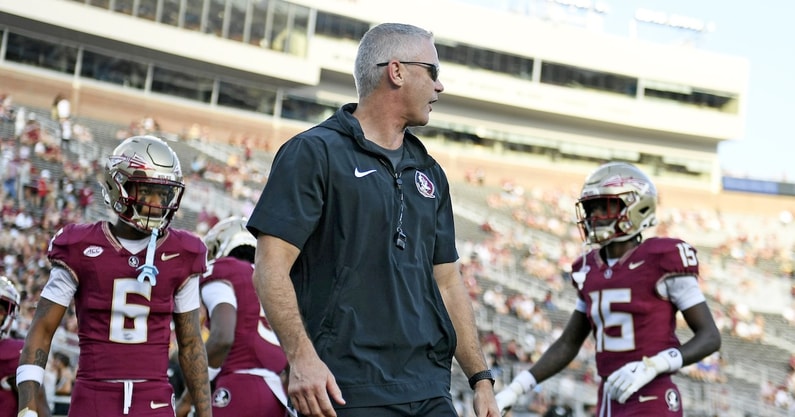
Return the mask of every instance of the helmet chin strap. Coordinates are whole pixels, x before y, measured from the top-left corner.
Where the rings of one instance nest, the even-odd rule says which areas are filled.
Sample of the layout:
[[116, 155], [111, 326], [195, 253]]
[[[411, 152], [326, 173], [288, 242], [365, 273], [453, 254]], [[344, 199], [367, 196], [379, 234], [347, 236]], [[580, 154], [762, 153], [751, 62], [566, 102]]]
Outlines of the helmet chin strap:
[[147, 278], [152, 286], [156, 286], [156, 276], [159, 272], [157, 268], [154, 264], [154, 260], [156, 245], [156, 241], [159, 234], [159, 228], [153, 228], [147, 248], [146, 259], [145, 264], [138, 267], [137, 270], [141, 271], [137, 278], [139, 282], [143, 283]]
[[577, 285], [578, 289], [582, 290], [587, 273], [586, 259], [587, 255], [587, 250], [590, 245], [587, 241], [584, 241], [581, 248], [582, 256], [582, 262], [580, 270], [572, 273], [572, 277]]

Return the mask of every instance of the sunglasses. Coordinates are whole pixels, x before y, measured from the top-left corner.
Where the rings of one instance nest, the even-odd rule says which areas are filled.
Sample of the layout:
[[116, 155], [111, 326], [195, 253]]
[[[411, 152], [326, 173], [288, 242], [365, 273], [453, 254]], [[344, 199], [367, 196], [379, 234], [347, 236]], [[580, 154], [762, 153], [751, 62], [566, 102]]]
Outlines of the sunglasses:
[[[431, 78], [435, 83], [438, 79], [440, 69], [438, 65], [430, 63], [414, 61], [397, 61], [400, 63], [406, 65], [416, 65], [425, 67], [428, 71]], [[389, 62], [383, 62], [381, 63], [377, 63], [376, 66], [381, 67], [385, 66], [389, 64]]]

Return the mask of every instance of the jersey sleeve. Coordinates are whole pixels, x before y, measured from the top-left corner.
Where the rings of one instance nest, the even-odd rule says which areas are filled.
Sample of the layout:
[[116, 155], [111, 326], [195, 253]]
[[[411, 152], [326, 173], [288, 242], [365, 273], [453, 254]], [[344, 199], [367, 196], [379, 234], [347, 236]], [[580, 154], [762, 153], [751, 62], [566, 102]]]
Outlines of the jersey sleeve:
[[45, 298], [65, 307], [69, 306], [77, 290], [77, 283], [67, 269], [58, 266], [51, 268], [49, 279], [41, 293], [41, 297]]
[[697, 256], [697, 250], [688, 243], [678, 239], [666, 238], [655, 239], [651, 251], [659, 261], [660, 268], [668, 276], [675, 276], [690, 275], [698, 277], [699, 273], [699, 262]]
[[49, 261], [55, 266], [61, 267], [67, 270], [69, 274], [78, 279], [71, 265], [71, 258], [72, 250], [76, 244], [84, 240], [90, 233], [88, 229], [85, 225], [70, 224], [58, 230], [50, 241], [47, 254]]
[[689, 308], [706, 301], [706, 299], [698, 285], [697, 278], [691, 275], [685, 275], [681, 276], [676, 276], [668, 278], [658, 285], [658, 290], [663, 297], [670, 299], [673, 304], [681, 311], [687, 310]]
[[193, 276], [178, 290], [175, 296], [174, 311], [176, 313], [182, 313], [194, 310], [200, 308], [199, 285], [199, 276]]

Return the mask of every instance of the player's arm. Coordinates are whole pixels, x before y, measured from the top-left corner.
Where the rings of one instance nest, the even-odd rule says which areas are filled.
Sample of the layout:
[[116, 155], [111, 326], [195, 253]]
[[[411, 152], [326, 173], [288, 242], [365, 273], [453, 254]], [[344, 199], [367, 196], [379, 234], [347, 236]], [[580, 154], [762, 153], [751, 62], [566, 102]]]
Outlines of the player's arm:
[[535, 363], [530, 370], [537, 382], [541, 382], [547, 379], [561, 371], [577, 356], [583, 343], [590, 333], [591, 327], [586, 315], [579, 310], [575, 310], [570, 317], [568, 322], [562, 333], [559, 337], [542, 355]]
[[[455, 356], [467, 377], [471, 377], [477, 373], [488, 369], [478, 336], [472, 304], [457, 263], [434, 264], [433, 273], [444, 302], [446, 308], [454, 326], [458, 342], [456, 347]], [[494, 398], [492, 382], [488, 380], [480, 380], [473, 385], [475, 391], [474, 404], [475, 411], [478, 416], [499, 415]]]
[[194, 405], [197, 417], [211, 417], [211, 399], [207, 360], [207, 356], [201, 334], [200, 316], [198, 308], [184, 313], [174, 313], [175, 332], [178, 343], [178, 353], [180, 366], [184, 374], [187, 387]]
[[[209, 336], [205, 344], [210, 368], [220, 369], [233, 345], [235, 335], [237, 314], [236, 307], [237, 302], [234, 290], [229, 284], [221, 282], [212, 282], [205, 285], [202, 289], [202, 298], [207, 306], [212, 309], [210, 313], [210, 320], [212, 324]], [[213, 297], [212, 301], [208, 303], [209, 297]]]
[[48, 403], [47, 399], [46, 392], [43, 386], [40, 387], [36, 395], [37, 408], [38, 412], [38, 417], [51, 417], [51, 410]]
[[66, 311], [67, 307], [53, 302], [46, 298], [42, 297], [37, 304], [35, 314], [27, 334], [24, 346], [20, 354], [19, 366], [17, 370], [16, 384], [19, 394], [19, 411], [26, 409], [37, 412], [41, 415], [49, 415], [49, 409], [44, 401], [45, 408], [41, 408], [42, 384], [46, 365], [51, 347], [52, 337], [59, 326]]
[[700, 288], [696, 275], [687, 274], [674, 276], [668, 278], [657, 286], [657, 290], [660, 295], [670, 300], [681, 312], [688, 326], [693, 331], [694, 336], [682, 345], [679, 349], [683, 366], [695, 363], [719, 349], [721, 344], [721, 335], [715, 323], [711, 312], [706, 302], [706, 298]]
[[[210, 317], [211, 325], [210, 334], [205, 343], [208, 360], [208, 374], [211, 383], [221, 371], [221, 367], [231, 349], [234, 339], [237, 318], [236, 309], [236, 299], [233, 288], [227, 282], [213, 281], [202, 286], [201, 291], [202, 300], [207, 308], [212, 310]], [[192, 398], [186, 389], [177, 403], [176, 417], [184, 417], [189, 414]]]
[[572, 313], [567, 324], [559, 338], [548, 348], [529, 370], [522, 371], [514, 378], [509, 386], [503, 389], [496, 397], [499, 409], [503, 410], [513, 405], [519, 397], [529, 391], [539, 383], [553, 376], [565, 368], [577, 355], [583, 343], [590, 333], [591, 327], [586, 314], [576, 308]]
[[679, 349], [682, 355], [683, 366], [694, 363], [708, 356], [719, 349], [721, 345], [721, 337], [720, 332], [715, 323], [711, 312], [706, 302], [702, 302], [693, 306], [682, 312], [684, 318], [687, 324], [694, 334], [694, 336], [682, 345]]
[[[43, 385], [40, 385], [38, 392], [36, 396], [37, 408], [37, 417], [51, 417], [51, 411], [47, 400], [46, 391]], [[11, 390], [15, 396], [19, 396], [19, 391], [16, 382], [16, 374], [7, 377], [2, 383], [9, 384]]]
[[319, 357], [305, 329], [299, 309], [296, 294], [289, 273], [300, 252], [297, 247], [277, 237], [261, 234], [258, 238], [254, 276], [254, 285], [269, 322], [277, 335], [290, 365], [288, 394], [298, 413], [316, 416], [336, 416], [330, 398], [339, 404], [345, 404], [342, 394], [333, 375]]

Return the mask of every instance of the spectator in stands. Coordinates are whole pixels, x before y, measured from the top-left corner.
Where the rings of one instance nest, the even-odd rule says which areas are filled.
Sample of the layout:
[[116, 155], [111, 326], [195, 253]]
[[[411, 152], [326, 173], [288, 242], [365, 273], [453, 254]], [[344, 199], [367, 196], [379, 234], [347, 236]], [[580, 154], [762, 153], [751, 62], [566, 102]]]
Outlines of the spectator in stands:
[[146, 135], [155, 134], [160, 132], [160, 126], [158, 122], [150, 115], [146, 115], [141, 121], [140, 126], [141, 124], [142, 134]]
[[[528, 394], [530, 398], [526, 406], [527, 411], [529, 411], [532, 416], [541, 416], [549, 407], [551, 396], [546, 393], [547, 392], [542, 391], [541, 387], [536, 387], [533, 392]], [[507, 413], [506, 415], [511, 416], [511, 413]]]
[[760, 396], [764, 403], [770, 405], [774, 405], [777, 388], [773, 381], [768, 379], [760, 385]]
[[[585, 252], [572, 266], [572, 282], [578, 294], [577, 304], [563, 333], [528, 371], [523, 371], [497, 397], [502, 408], [512, 405], [523, 393], [559, 372], [575, 358], [589, 334], [595, 336], [597, 373], [603, 379], [598, 404], [601, 414], [607, 410], [615, 416], [631, 415], [682, 416], [681, 397], [670, 375], [686, 365], [696, 362], [720, 349], [721, 337], [697, 281], [699, 265], [695, 249], [684, 241], [673, 238], [651, 238], [643, 241], [640, 233], [656, 224], [657, 193], [655, 186], [645, 173], [628, 163], [606, 163], [586, 177], [577, 206], [577, 218], [586, 245], [598, 245], [597, 249]], [[695, 335], [682, 345], [676, 337], [675, 319], [679, 310]]]
[[510, 339], [505, 347], [505, 359], [509, 364], [519, 362], [527, 362], [527, 356], [522, 347], [516, 339]]
[[45, 202], [50, 192], [50, 171], [45, 168], [40, 174], [37, 180], [37, 186], [36, 190], [38, 199], [37, 200], [37, 205], [40, 209], [44, 208]]
[[[39, 122], [35, 113], [29, 113], [27, 116], [27, 120], [20, 139], [21, 143], [27, 146], [20, 149], [20, 153], [30, 145], [34, 144], [40, 140], [42, 136], [41, 129], [41, 125]], [[20, 157], [25, 157], [24, 155], [20, 155]]]
[[502, 349], [502, 343], [498, 335], [492, 330], [488, 330], [482, 334], [480, 343], [483, 350], [485, 354], [490, 354], [494, 356], [498, 361], [502, 359], [503, 352]]
[[14, 114], [15, 110], [13, 106], [13, 102], [11, 94], [0, 94], [0, 122], [11, 122], [15, 120], [15, 116]]
[[785, 385], [781, 384], [782, 385], [777, 386], [776, 391], [774, 395], [774, 406], [785, 410], [789, 408], [793, 401], [793, 398], [788, 391]]
[[12, 200], [16, 200], [18, 196], [18, 176], [20, 168], [20, 162], [18, 158], [13, 157], [13, 158], [9, 160], [6, 166], [5, 172], [3, 172], [3, 185], [5, 194], [9, 196]]
[[276, 155], [271, 174], [247, 226], [258, 238], [255, 284], [268, 317], [290, 360], [289, 396], [300, 413], [314, 416], [427, 415], [455, 417], [456, 412], [450, 400], [451, 362], [456, 358], [474, 390], [474, 409], [478, 417], [498, 417], [493, 395], [493, 378], [481, 349], [469, 296], [459, 271], [449, 185], [441, 167], [407, 128], [427, 124], [432, 105], [444, 88], [438, 77], [438, 58], [431, 33], [414, 26], [388, 23], [374, 26], [362, 38], [355, 62], [355, 79], [360, 102], [344, 105], [326, 121], [286, 142]]
[[169, 227], [181, 201], [184, 184], [178, 157], [165, 142], [154, 136], [130, 137], [120, 144], [107, 159], [103, 184], [107, 203], [116, 215], [116, 222], [99, 221], [85, 224], [71, 224], [58, 231], [49, 243], [47, 255], [52, 266], [27, 335], [17, 371], [21, 417], [41, 411], [32, 398], [43, 382], [44, 370], [53, 337], [73, 300], [79, 323], [79, 371], [72, 391], [71, 414], [87, 417], [121, 417], [127, 415], [174, 416], [172, 387], [165, 378], [172, 319], [179, 344], [179, 357], [191, 395], [195, 402], [197, 417], [211, 416], [210, 395], [206, 354], [201, 334], [198, 285], [199, 278], [206, 270], [206, 247], [194, 233]]
[[25, 129], [28, 120], [27, 115], [27, 110], [23, 107], [21, 107], [16, 110], [14, 120], [14, 137], [19, 138], [21, 137]]
[[69, 150], [69, 145], [72, 139], [73, 131], [71, 109], [71, 103], [63, 93], [58, 93], [54, 99], [51, 108], [51, 119], [57, 123], [59, 127], [61, 149], [65, 152]]
[[52, 105], [52, 119], [60, 123], [61, 122], [71, 117], [71, 104], [70, 102], [63, 93], [58, 93], [55, 98]]
[[71, 149], [71, 145], [73, 134], [73, 124], [70, 118], [65, 118], [60, 123], [60, 144], [61, 152], [65, 154]]
[[[74, 381], [74, 373], [71, 364], [70, 358], [63, 352], [57, 351], [53, 353], [52, 370], [55, 376], [55, 396], [65, 398], [71, 397], [73, 383]], [[67, 415], [69, 408], [69, 401], [57, 401], [56, 397], [55, 406], [53, 409], [53, 414], [60, 415]]]
[[551, 290], [548, 290], [545, 294], [545, 296], [543, 302], [543, 307], [547, 310], [552, 311], [556, 311], [557, 309], [556, 305], [554, 303], [553, 298], [553, 294]]
[[572, 417], [574, 416], [572, 407], [559, 401], [558, 397], [555, 395], [551, 395], [549, 403], [547, 409], [541, 417]]

